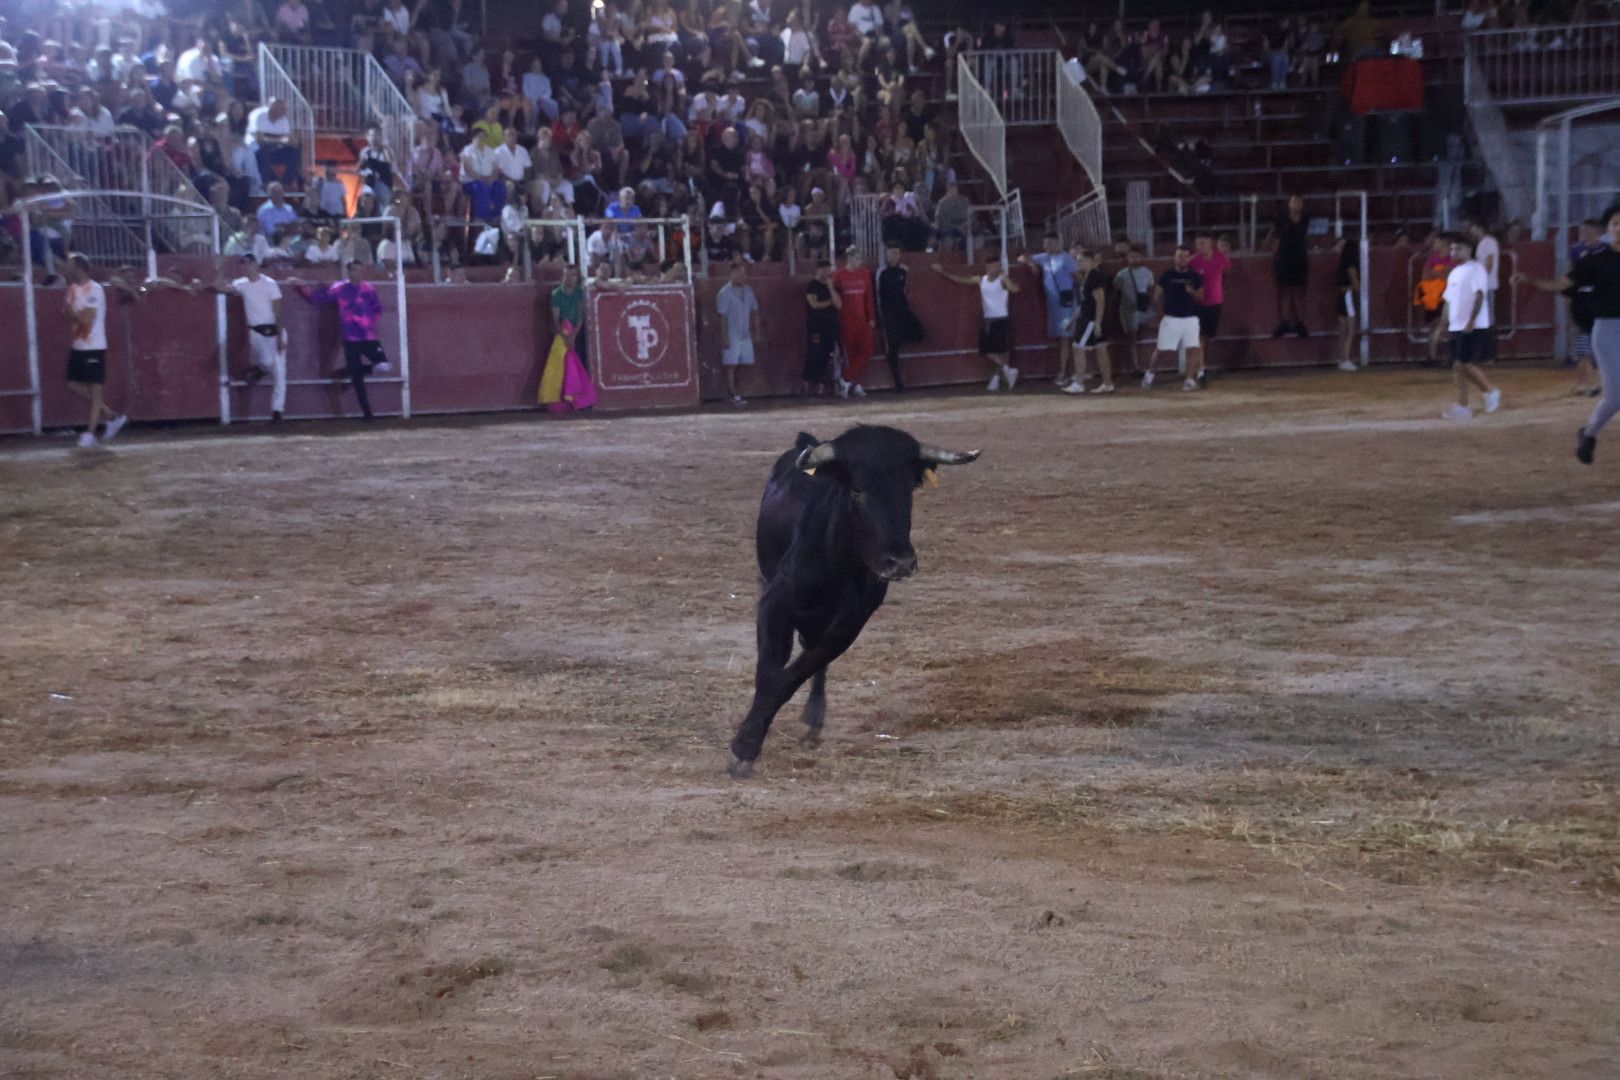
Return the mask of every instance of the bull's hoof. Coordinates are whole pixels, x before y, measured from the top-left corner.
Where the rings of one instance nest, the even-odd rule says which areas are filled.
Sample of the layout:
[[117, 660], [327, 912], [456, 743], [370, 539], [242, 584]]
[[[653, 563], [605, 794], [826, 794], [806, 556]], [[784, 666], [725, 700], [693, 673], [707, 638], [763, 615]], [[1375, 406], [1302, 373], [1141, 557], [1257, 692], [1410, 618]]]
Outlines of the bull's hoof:
[[822, 742], [822, 729], [818, 727], [807, 727], [801, 738], [801, 742], [804, 747], [810, 749], [818, 748]]
[[735, 779], [747, 779], [753, 774], [755, 762], [747, 761], [734, 757], [726, 770], [729, 776]]

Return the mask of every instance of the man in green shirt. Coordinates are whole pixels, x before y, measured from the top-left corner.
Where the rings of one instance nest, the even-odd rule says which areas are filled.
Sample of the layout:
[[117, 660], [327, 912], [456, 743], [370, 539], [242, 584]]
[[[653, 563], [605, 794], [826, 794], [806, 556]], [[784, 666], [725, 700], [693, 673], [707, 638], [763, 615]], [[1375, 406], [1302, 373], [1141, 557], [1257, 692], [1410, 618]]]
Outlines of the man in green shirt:
[[560, 332], [564, 320], [571, 323], [575, 329], [573, 347], [583, 363], [587, 361], [584, 328], [584, 306], [585, 292], [581, 285], [580, 272], [576, 266], [570, 265], [565, 268], [562, 283], [551, 291], [550, 301], [553, 324]]

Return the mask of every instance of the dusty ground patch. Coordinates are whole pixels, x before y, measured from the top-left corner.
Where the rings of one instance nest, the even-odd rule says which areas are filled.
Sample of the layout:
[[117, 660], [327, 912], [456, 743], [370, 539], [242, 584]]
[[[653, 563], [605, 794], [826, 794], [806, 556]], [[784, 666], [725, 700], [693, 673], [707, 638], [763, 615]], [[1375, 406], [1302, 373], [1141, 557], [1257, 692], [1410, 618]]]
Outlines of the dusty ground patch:
[[[1620, 457], [1582, 470], [1569, 453], [1581, 412], [1553, 373], [1504, 372], [1509, 409], [1465, 427], [1438, 421], [1444, 379], [1428, 372], [1228, 380], [1206, 395], [923, 397], [868, 405], [632, 420], [140, 435], [94, 458], [28, 442], [0, 446], [0, 1008], [0, 1075], [301, 1077], [1179, 1080], [1233, 1077], [1611, 1078], [1619, 1073], [1620, 645], [1613, 608]], [[828, 436], [854, 418], [899, 423], [934, 442], [986, 449], [917, 504], [921, 567], [832, 674], [826, 745], [801, 748], [796, 704], [782, 715], [753, 782], [723, 778], [724, 746], [746, 703], [752, 667], [752, 516], [766, 467], [801, 427]]]

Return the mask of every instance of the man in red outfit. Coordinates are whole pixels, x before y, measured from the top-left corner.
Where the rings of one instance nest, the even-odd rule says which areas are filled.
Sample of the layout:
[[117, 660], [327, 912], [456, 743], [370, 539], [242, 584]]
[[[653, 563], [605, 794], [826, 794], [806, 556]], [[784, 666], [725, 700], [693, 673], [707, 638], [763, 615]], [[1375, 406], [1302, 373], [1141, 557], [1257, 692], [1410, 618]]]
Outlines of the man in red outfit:
[[875, 290], [871, 273], [865, 266], [860, 251], [853, 246], [846, 250], [845, 266], [833, 274], [833, 284], [841, 299], [840, 316], [841, 342], [846, 358], [844, 377], [848, 384], [848, 392], [857, 397], [865, 397], [865, 391], [861, 383], [868, 363], [874, 352], [876, 311]]

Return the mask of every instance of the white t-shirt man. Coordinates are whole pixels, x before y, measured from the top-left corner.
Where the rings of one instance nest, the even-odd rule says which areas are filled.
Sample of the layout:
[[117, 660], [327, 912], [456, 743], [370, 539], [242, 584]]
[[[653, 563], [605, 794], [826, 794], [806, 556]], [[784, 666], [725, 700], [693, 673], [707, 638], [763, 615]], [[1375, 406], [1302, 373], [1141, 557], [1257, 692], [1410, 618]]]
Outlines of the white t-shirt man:
[[981, 276], [979, 283], [983, 318], [987, 320], [1008, 318], [1009, 314], [1009, 291], [1006, 286], [1004, 274], [993, 280], [987, 276]]
[[496, 170], [507, 180], [514, 183], [522, 182], [527, 172], [532, 166], [532, 160], [529, 151], [520, 145], [509, 145], [504, 143], [494, 151], [493, 157]]
[[70, 310], [79, 315], [88, 312], [94, 314], [87, 328], [76, 332], [71, 343], [71, 349], [75, 351], [104, 351], [108, 348], [105, 321], [107, 303], [104, 287], [93, 279], [69, 287], [68, 300]]
[[495, 153], [486, 145], [481, 137], [476, 137], [461, 151], [460, 158], [462, 163], [464, 180], [492, 180], [495, 169]]
[[[1489, 329], [1492, 325], [1492, 312], [1488, 301], [1489, 285], [1487, 271], [1478, 261], [1472, 260], [1456, 265], [1448, 274], [1444, 297], [1449, 315], [1448, 328], [1453, 335], [1475, 330]], [[1482, 303], [1477, 318], [1473, 314], [1476, 296], [1486, 293], [1486, 301]]]
[[881, 11], [877, 5], [863, 2], [857, 2], [851, 6], [848, 12], [848, 20], [858, 33], [863, 36], [876, 33], [882, 25]]
[[175, 77], [178, 82], [196, 81], [201, 82], [207, 79], [209, 68], [207, 55], [204, 49], [193, 46], [180, 53], [175, 66]]
[[1498, 290], [1500, 279], [1500, 244], [1493, 236], [1486, 234], [1479, 239], [1476, 245], [1475, 258], [1486, 272], [1489, 291], [1493, 293]]
[[256, 146], [258, 142], [258, 135], [263, 134], [280, 137], [284, 139], [290, 137], [291, 132], [289, 118], [285, 113], [279, 121], [271, 119], [269, 105], [262, 105], [249, 113], [246, 138], [245, 142]]
[[275, 325], [277, 321], [274, 303], [283, 297], [278, 283], [268, 275], [260, 274], [255, 281], [244, 276], [231, 281], [231, 287], [242, 299], [244, 303], [246, 322], [249, 327]]

